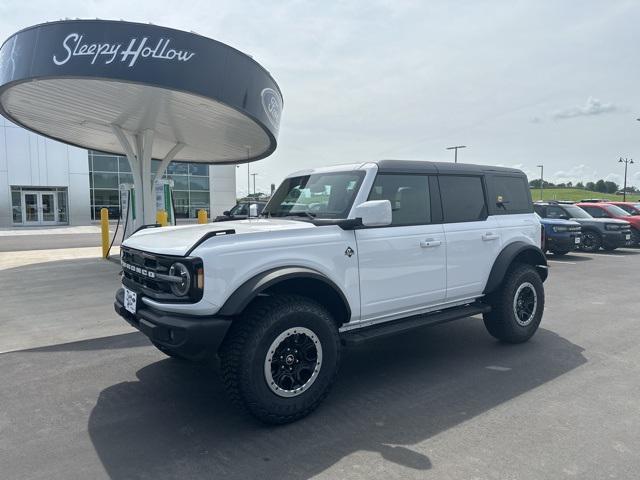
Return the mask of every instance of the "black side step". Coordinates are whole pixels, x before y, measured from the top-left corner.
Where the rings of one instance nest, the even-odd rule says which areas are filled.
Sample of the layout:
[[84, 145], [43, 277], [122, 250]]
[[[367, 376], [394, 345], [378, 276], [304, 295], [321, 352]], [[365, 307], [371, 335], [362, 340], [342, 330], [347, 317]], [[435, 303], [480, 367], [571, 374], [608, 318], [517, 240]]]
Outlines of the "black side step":
[[399, 334], [413, 329], [442, 323], [475, 315], [489, 312], [492, 308], [487, 304], [477, 303], [459, 307], [455, 307], [444, 310], [423, 314], [352, 330], [340, 333], [340, 337], [343, 344], [349, 346], [357, 345], [363, 342], [385, 336]]

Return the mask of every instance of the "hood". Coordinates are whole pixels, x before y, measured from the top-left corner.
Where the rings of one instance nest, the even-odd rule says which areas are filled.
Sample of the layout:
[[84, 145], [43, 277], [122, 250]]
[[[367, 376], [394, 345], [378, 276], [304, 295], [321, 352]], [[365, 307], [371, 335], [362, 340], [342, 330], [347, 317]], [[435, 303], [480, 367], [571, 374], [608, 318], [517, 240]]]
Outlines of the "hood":
[[624, 224], [629, 225], [629, 222], [622, 220], [613, 219], [609, 218], [572, 218], [571, 220], [582, 224], [585, 223], [598, 223], [603, 224], [601, 223], [618, 224]]
[[577, 221], [573, 220], [556, 219], [546, 218], [541, 218], [540, 223], [544, 225], [548, 225], [571, 226], [580, 226], [580, 225]]
[[143, 251], [169, 255], [182, 256], [207, 233], [228, 230], [234, 230], [236, 235], [290, 230], [306, 228], [317, 228], [311, 223], [302, 221], [267, 218], [222, 222], [216, 222], [205, 224], [150, 228], [142, 230], [125, 240], [121, 245]]

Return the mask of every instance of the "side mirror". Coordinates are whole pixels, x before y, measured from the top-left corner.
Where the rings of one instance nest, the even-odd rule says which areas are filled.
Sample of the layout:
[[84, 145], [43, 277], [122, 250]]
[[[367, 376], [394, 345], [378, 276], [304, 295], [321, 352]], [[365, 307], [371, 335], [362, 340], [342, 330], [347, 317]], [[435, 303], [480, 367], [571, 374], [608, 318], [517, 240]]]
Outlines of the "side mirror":
[[258, 215], [257, 205], [255, 204], [251, 204], [249, 208], [249, 216], [252, 217], [257, 217]]
[[226, 210], [228, 211], [223, 211], [223, 215], [226, 216], [230, 216], [230, 214], [231, 216], [230, 211]]
[[361, 218], [363, 226], [389, 226], [392, 222], [392, 208], [389, 200], [373, 200], [371, 201], [367, 201], [355, 207], [354, 212], [356, 218]]

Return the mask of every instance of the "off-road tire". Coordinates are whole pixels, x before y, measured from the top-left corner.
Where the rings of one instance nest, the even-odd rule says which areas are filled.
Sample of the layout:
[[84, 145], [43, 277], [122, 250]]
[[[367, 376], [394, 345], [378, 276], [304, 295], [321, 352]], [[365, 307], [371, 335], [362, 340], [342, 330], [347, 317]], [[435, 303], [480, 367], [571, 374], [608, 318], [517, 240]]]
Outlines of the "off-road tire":
[[580, 245], [580, 249], [586, 252], [591, 252], [589, 253], [597, 252], [602, 246], [602, 238], [601, 234], [595, 231], [591, 230], [583, 231], [582, 237], [582, 241]]
[[552, 253], [556, 256], [563, 256], [569, 253], [572, 250], [550, 250], [551, 254]]
[[[488, 300], [493, 310], [483, 315], [484, 323], [489, 333], [498, 340], [509, 343], [523, 343], [530, 339], [537, 330], [541, 320], [544, 309], [544, 290], [542, 281], [534, 266], [526, 264], [514, 264], [507, 273], [503, 282], [497, 291], [489, 296]], [[519, 288], [524, 285], [525, 290], [520, 290], [525, 293], [532, 288], [535, 292], [535, 305], [532, 309], [531, 320], [525, 325], [519, 324], [515, 312], [514, 300]]]
[[[295, 421], [311, 413], [326, 397], [337, 375], [340, 356], [340, 344], [337, 325], [331, 315], [322, 305], [308, 298], [296, 295], [278, 295], [270, 297], [259, 298], [240, 318], [233, 322], [219, 351], [222, 380], [230, 400], [238, 406], [263, 422], [273, 424], [281, 424]], [[312, 332], [320, 343], [322, 356], [317, 376], [307, 389], [291, 397], [278, 396], [267, 383], [265, 368], [267, 358], [271, 348], [279, 336], [293, 328], [303, 328]]]
[[613, 246], [602, 246], [603, 250], [608, 251], [613, 251], [617, 249], [619, 247]]

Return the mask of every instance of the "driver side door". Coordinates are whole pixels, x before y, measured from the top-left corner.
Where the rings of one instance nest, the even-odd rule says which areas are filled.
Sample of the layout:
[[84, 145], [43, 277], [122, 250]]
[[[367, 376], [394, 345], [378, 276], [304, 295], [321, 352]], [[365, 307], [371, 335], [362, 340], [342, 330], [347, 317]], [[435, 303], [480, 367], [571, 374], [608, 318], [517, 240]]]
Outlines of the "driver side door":
[[361, 228], [355, 231], [357, 245], [360, 277], [361, 307], [361, 321], [383, 321], [419, 313], [429, 307], [443, 302], [446, 294], [446, 248], [441, 209], [436, 178], [429, 175], [384, 173], [377, 175], [368, 200], [390, 200], [392, 207], [392, 224], [384, 227]]

